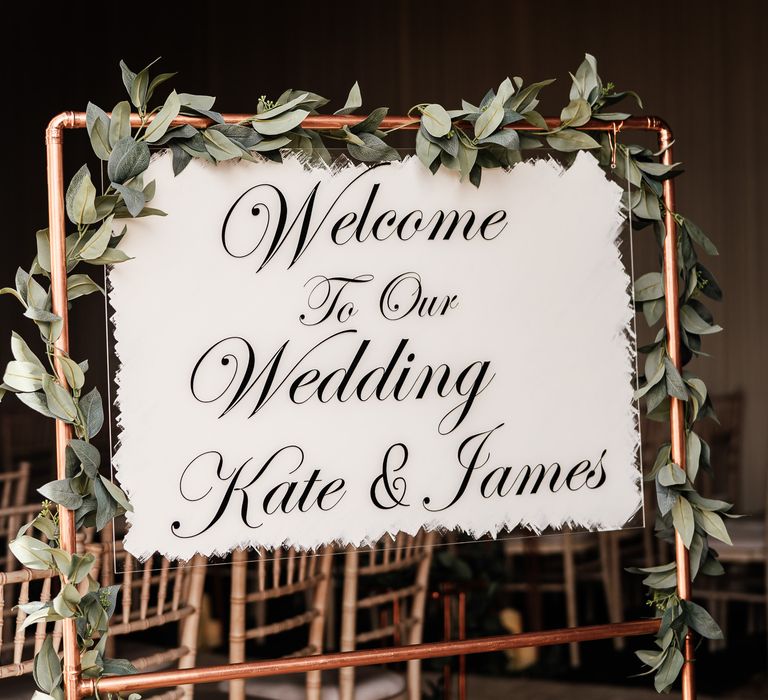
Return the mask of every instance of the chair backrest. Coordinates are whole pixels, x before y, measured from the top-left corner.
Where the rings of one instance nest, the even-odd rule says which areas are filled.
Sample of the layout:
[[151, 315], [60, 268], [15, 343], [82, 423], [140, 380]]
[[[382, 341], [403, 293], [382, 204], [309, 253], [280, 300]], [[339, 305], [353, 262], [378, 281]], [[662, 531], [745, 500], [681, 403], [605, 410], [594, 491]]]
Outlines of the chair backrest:
[[26, 510], [22, 508], [26, 502], [29, 483], [30, 467], [29, 462], [22, 462], [17, 470], [0, 472], [0, 569], [9, 570], [16, 568], [13, 564], [15, 560], [10, 554], [7, 545], [16, 535], [26, 513], [40, 510], [40, 504], [28, 506]]
[[[123, 549], [122, 542], [117, 541], [113, 556], [111, 542], [90, 543], [84, 548], [96, 557], [93, 571], [102, 586], [120, 584], [115, 612], [110, 623], [110, 643], [119, 637], [174, 624], [178, 626], [178, 646], [151, 655], [130, 660], [139, 671], [149, 671], [159, 669], [177, 661], [179, 669], [193, 667], [196, 657], [198, 629], [206, 569], [204, 557], [197, 556], [186, 564], [176, 564], [157, 554], [141, 563]], [[176, 696], [192, 697], [193, 685], [178, 689]]]
[[[42, 621], [25, 629], [20, 628], [27, 616], [19, 607], [14, 612], [13, 607], [37, 600], [48, 603], [58, 590], [59, 582], [58, 576], [52, 570], [34, 571], [27, 569], [20, 569], [8, 572], [0, 572], [0, 661], [0, 679], [31, 673], [34, 656], [40, 648], [48, 632], [53, 631], [53, 650], [59, 651], [61, 637], [60, 623], [53, 624]], [[13, 634], [8, 634], [5, 628], [10, 625], [13, 629]]]
[[[262, 641], [272, 635], [307, 627], [308, 645], [290, 655], [298, 656], [322, 653], [324, 628], [332, 561], [331, 548], [324, 548], [315, 554], [290, 548], [286, 550], [278, 549], [270, 553], [261, 548], [255, 553], [240, 549], [233, 552], [232, 561], [230, 628], [230, 664], [245, 661], [246, 643], [250, 640]], [[307, 698], [319, 698], [320, 672], [307, 673]], [[245, 685], [243, 681], [232, 681], [229, 685], [230, 700], [240, 700], [244, 697]], [[272, 615], [282, 613], [278, 619], [268, 618], [267, 611]]]
[[[19, 568], [19, 563], [11, 553], [9, 547], [10, 541], [16, 538], [22, 525], [31, 521], [38, 515], [41, 509], [41, 503], [23, 503], [19, 505], [11, 505], [7, 507], [0, 507], [0, 570], [10, 571]], [[41, 533], [36, 533], [37, 537], [42, 537]]]
[[[387, 536], [374, 546], [361, 549], [349, 548], [345, 556], [341, 630], [341, 651], [352, 651], [362, 644], [390, 639], [396, 645], [418, 644], [422, 641], [424, 616], [428, 589], [429, 574], [435, 533], [421, 531], [416, 537], [400, 533], [395, 540]], [[407, 688], [409, 698], [420, 698], [420, 661], [408, 662]], [[343, 668], [340, 673], [340, 696], [342, 700], [351, 700], [354, 696], [354, 668]], [[367, 613], [368, 624], [360, 630], [361, 613]]]

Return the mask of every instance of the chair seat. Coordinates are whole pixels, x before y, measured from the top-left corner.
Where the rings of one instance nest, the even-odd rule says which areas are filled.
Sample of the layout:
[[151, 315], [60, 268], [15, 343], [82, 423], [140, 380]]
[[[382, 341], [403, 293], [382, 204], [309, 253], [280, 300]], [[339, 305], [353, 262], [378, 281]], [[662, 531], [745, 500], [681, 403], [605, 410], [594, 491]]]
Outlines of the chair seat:
[[[371, 667], [363, 667], [355, 670], [355, 700], [387, 700], [404, 694], [406, 690], [406, 680], [404, 675], [383, 668]], [[303, 673], [290, 675], [253, 678], [245, 680], [245, 691], [246, 697], [262, 700], [306, 700], [306, 677]], [[339, 671], [327, 671], [322, 673], [321, 690], [321, 700], [339, 700]], [[219, 689], [226, 692], [229, 685], [225, 682], [220, 684]]]
[[717, 542], [716, 547], [720, 560], [728, 562], [746, 562], [763, 560], [766, 554], [766, 543], [765, 520], [754, 518], [730, 519], [726, 522], [733, 545], [729, 546]]

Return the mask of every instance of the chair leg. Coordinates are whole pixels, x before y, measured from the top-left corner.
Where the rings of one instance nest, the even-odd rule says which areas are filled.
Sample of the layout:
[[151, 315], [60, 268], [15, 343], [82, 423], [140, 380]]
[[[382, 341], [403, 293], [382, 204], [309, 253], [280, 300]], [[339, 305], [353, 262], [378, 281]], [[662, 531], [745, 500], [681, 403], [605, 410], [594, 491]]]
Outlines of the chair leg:
[[[204, 557], [197, 555], [191, 560], [190, 585], [188, 600], [195, 606], [195, 613], [185, 619], [180, 630], [181, 645], [188, 649], [188, 653], [179, 660], [179, 669], [191, 668], [195, 666], [199, 628], [200, 622], [206, 570], [206, 561]], [[191, 700], [194, 695], [194, 685], [182, 686], [184, 700]]]
[[[344, 583], [342, 601], [341, 634], [341, 651], [354, 651], [355, 645], [357, 610], [357, 591], [359, 560], [359, 553], [355, 548], [350, 546], [347, 550], [345, 557], [344, 572]], [[340, 669], [339, 684], [340, 700], [354, 700], [355, 692], [355, 667], [347, 667]]]
[[[232, 554], [231, 578], [230, 615], [229, 653], [229, 663], [245, 662], [245, 654], [246, 604], [247, 552], [243, 550], [235, 550]], [[240, 679], [229, 681], [229, 700], [245, 700], [245, 681]]]
[[[618, 548], [612, 543], [613, 533], [599, 533], [599, 543], [601, 574], [609, 620], [613, 624], [621, 621], [621, 602], [620, 598], [617, 565], [618, 567]], [[614, 639], [614, 649], [621, 649], [623, 640]]]
[[[577, 610], [575, 569], [574, 558], [571, 539], [566, 533], [563, 537], [563, 556], [566, 602], [567, 623], [568, 627], [574, 627], [578, 625]], [[571, 643], [569, 646], [570, 666], [576, 668], [580, 666], [580, 651], [577, 643]]]

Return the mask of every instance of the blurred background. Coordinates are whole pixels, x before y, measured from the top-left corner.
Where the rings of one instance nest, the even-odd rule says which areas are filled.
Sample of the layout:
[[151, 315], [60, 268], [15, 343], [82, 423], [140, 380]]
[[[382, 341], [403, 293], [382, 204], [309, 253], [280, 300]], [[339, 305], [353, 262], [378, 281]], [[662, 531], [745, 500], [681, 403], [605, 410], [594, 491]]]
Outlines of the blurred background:
[[[159, 71], [180, 71], [173, 84], [179, 90], [216, 96], [219, 111], [254, 112], [260, 95], [276, 98], [286, 87], [308, 89], [332, 99], [331, 110], [341, 106], [353, 81], [360, 81], [365, 109], [388, 105], [391, 114], [403, 114], [416, 102], [439, 102], [451, 109], [463, 98], [475, 102], [507, 76], [521, 75], [527, 82], [554, 77], [558, 82], [544, 90], [541, 113], [555, 116], [567, 101], [570, 78], [587, 51], [596, 56], [602, 79], [641, 94], [646, 109], [627, 106], [627, 112], [659, 114], [673, 127], [676, 158], [687, 172], [676, 181], [678, 209], [704, 228], [722, 254], [706, 262], [726, 294], [714, 313], [725, 332], [705, 339], [710, 358], [697, 359], [695, 370], [706, 381], [722, 422], [707, 428], [715, 469], [722, 470], [717, 492], [736, 502], [736, 510], [751, 516], [730, 556], [721, 548], [729, 574], [701, 593], [727, 631], [726, 641], [701, 646], [697, 669], [702, 693], [722, 697], [764, 697], [766, 690], [766, 511], [768, 295], [763, 277], [768, 251], [763, 225], [767, 214], [768, 100], [768, 13], [763, 2], [736, 0], [727, 3], [684, 0], [653, 6], [607, 3], [587, 6], [552, 0], [544, 6], [517, 1], [473, 3], [393, 0], [385, 5], [252, 2], [248, 4], [200, 3], [133, 5], [16, 5], [2, 43], [5, 115], [3, 207], [5, 222], [0, 251], [0, 286], [11, 285], [16, 267], [29, 264], [35, 253], [35, 231], [47, 225], [44, 128], [51, 117], [62, 110], [83, 110], [90, 99], [106, 109], [125, 97], [117, 61], [122, 58], [136, 71], [160, 55]], [[462, 616], [469, 636], [567, 625], [575, 604], [580, 625], [648, 615], [639, 578], [623, 572], [623, 566], [658, 560], [662, 554], [641, 530], [629, 536], [577, 535], [566, 544], [563, 538], [437, 547], [429, 560], [424, 639], [442, 639], [448, 611], [453, 635]], [[582, 683], [594, 697], [614, 697], [620, 684], [622, 697], [645, 697], [651, 680], [629, 677], [640, 669], [632, 653], [641, 643], [630, 639], [623, 645], [601, 642], [508, 655], [469, 657], [469, 697], [490, 697], [515, 690], [530, 698], [559, 696], [567, 684]], [[36, 502], [35, 489], [54, 475], [52, 426], [9, 396], [0, 405], [0, 466], [16, 490], [4, 507]], [[198, 663], [227, 657], [227, 637], [232, 623], [230, 567], [213, 567], [202, 585]], [[80, 299], [72, 319], [72, 355], [90, 359], [90, 378], [106, 383], [103, 302], [94, 296]], [[169, 664], [178, 660], [164, 651], [175, 633], [146, 633], [128, 614], [124, 637], [129, 650], [147, 652], [147, 644]], [[448, 673], [442, 662], [425, 663], [427, 693], [439, 698], [456, 691], [456, 660]], [[67, 178], [92, 155], [85, 132], [66, 134], [65, 165]], [[0, 297], [0, 366], [10, 359], [9, 335], [18, 325], [15, 301]], [[4, 643], [0, 666], [0, 682], [9, 689], [33, 688], [30, 677], [12, 680], [16, 650]], [[264, 642], [267, 635], [257, 632], [246, 647], [246, 656], [276, 656], [289, 650], [290, 642]], [[658, 269], [655, 249], [640, 233], [636, 235], [635, 266], [637, 273]], [[336, 555], [324, 575], [341, 591], [350, 562]], [[6, 548], [9, 518], [0, 516], [0, 559], [10, 567]], [[244, 615], [248, 626], [268, 623], [264, 605]], [[390, 611], [368, 619], [369, 631], [392, 624]], [[339, 642], [328, 632], [326, 649]], [[181, 590], [190, 595], [191, 573]]]

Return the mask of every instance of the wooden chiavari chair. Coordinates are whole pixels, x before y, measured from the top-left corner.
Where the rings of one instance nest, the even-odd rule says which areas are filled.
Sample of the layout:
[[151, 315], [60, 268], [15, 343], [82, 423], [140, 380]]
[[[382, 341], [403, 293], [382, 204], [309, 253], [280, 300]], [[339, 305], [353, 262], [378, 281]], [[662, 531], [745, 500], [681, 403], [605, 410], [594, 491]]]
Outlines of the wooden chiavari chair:
[[[58, 576], [52, 571], [35, 571], [27, 569], [20, 569], [8, 572], [0, 572], [0, 609], [3, 613], [0, 617], [0, 680], [23, 675], [32, 672], [34, 655], [39, 651], [48, 632], [53, 631], [53, 647], [56, 652], [60, 649], [61, 631], [60, 623], [53, 624], [42, 621], [23, 630], [22, 625], [27, 616], [18, 606], [37, 600], [48, 603], [58, 590], [59, 583]], [[3, 627], [13, 625], [13, 633], [8, 642], [4, 642]]]
[[[231, 664], [246, 661], [246, 643], [250, 640], [261, 642], [274, 635], [308, 626], [308, 645], [290, 656], [304, 656], [322, 653], [325, 618], [332, 561], [331, 549], [323, 549], [317, 555], [292, 549], [285, 550], [277, 549], [270, 555], [263, 549], [258, 549], [257, 560], [249, 562], [249, 550], [236, 550], [232, 555], [232, 567], [229, 659]], [[269, 677], [229, 681], [229, 700], [243, 700], [244, 696], [288, 700], [307, 697], [311, 700], [319, 700], [321, 693], [319, 672], [309, 672], [305, 678], [295, 676]], [[288, 609], [292, 601], [295, 605], [282, 619], [270, 621], [265, 613], [276, 610], [280, 602], [285, 602]], [[250, 605], [253, 611], [252, 617], [248, 614]], [[248, 626], [253, 618], [253, 626]]]
[[[110, 639], [119, 642], [121, 637], [174, 624], [178, 626], [178, 645], [163, 651], [129, 660], [140, 671], [159, 670], [177, 662], [180, 669], [194, 667], [196, 657], [198, 629], [206, 569], [204, 557], [197, 556], [188, 563], [176, 565], [157, 555], [142, 563], [123, 550], [122, 542], [117, 542], [113, 561], [111, 544], [102, 542], [86, 545], [86, 550], [95, 556], [94, 572], [103, 586], [119, 582], [120, 586], [115, 612], [110, 623]], [[158, 700], [174, 700], [193, 697], [194, 686], [181, 686], [152, 697]], [[116, 652], [109, 650], [110, 656]]]
[[[432, 553], [435, 535], [429, 532], [420, 532], [416, 537], [401, 534], [395, 539], [388, 537], [371, 547], [362, 549], [348, 548], [345, 558], [341, 627], [341, 651], [353, 651], [360, 645], [373, 642], [377, 645], [390, 638], [396, 646], [421, 643]], [[352, 700], [356, 697], [371, 700], [406, 697], [410, 700], [421, 698], [421, 669], [420, 660], [407, 661], [406, 677], [387, 670], [342, 668], [339, 675], [339, 697], [343, 700]], [[363, 617], [367, 618], [369, 625], [359, 625]]]
[[[30, 467], [29, 462], [22, 462], [16, 471], [0, 472], [0, 569], [7, 571], [16, 569], [15, 560], [8, 548], [8, 543], [16, 536], [21, 525], [28, 520], [32, 519], [40, 508], [39, 504], [25, 505], [29, 483]], [[31, 517], [26, 517], [31, 513]]]

